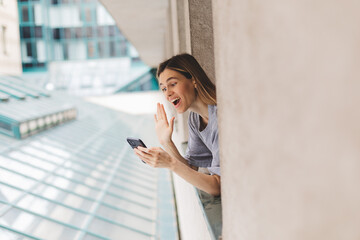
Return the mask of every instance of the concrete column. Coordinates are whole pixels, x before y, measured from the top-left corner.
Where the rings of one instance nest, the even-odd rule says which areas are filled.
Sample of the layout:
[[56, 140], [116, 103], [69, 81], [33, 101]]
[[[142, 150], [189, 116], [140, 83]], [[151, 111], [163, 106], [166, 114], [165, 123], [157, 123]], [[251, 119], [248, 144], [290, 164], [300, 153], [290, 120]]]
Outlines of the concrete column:
[[169, 58], [179, 53], [179, 37], [178, 24], [177, 9], [177, 5], [176, 0], [169, 0], [168, 6], [167, 17], [167, 21], [166, 19], [167, 25], [167, 30], [165, 34], [165, 44], [166, 42], [165, 48], [165, 52], [166, 58]]
[[188, 0], [183, 0], [181, 1], [176, 1], [177, 3], [177, 14], [178, 18], [179, 44], [179, 52], [182, 53], [191, 53], [190, 27], [189, 12], [189, 5]]
[[173, 50], [173, 55], [175, 55], [179, 53], [179, 33], [178, 26], [179, 26], [178, 22], [177, 9], [177, 5], [176, 0], [170, 0], [169, 4], [171, 23], [172, 34]]
[[[165, 41], [164, 39], [165, 46], [164, 44], [165, 59], [167, 59], [174, 55], [173, 36], [172, 21], [170, 5], [167, 10], [166, 19], [167, 24], [166, 26], [166, 30], [164, 35]], [[160, 62], [156, 64], [156, 68], [157, 66]]]
[[199, 62], [204, 69], [210, 79], [215, 82], [214, 55], [213, 25], [212, 9], [212, 5], [211, 1], [207, 0], [189, 0], [189, 17], [190, 21], [191, 43], [191, 51], [193, 55]]
[[223, 218], [223, 239], [262, 239], [292, 240], [315, 239], [360, 239], [360, 190], [358, 186], [360, 181], [360, 93], [360, 54], [359, 1], [347, 0], [292, 1], [276, 0], [270, 2], [237, 0], [213, 0], [216, 55], [216, 70], [218, 97], [218, 110], [221, 156]]

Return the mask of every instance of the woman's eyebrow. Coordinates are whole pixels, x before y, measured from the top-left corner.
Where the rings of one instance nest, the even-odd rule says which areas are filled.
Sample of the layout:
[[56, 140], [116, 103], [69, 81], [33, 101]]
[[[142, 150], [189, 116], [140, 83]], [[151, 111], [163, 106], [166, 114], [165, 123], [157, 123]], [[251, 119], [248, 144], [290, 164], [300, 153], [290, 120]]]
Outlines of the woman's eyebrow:
[[[174, 79], [178, 79], [175, 77], [170, 77], [165, 81], [168, 82], [170, 80]], [[164, 84], [160, 83], [159, 86], [160, 84], [160, 86]]]

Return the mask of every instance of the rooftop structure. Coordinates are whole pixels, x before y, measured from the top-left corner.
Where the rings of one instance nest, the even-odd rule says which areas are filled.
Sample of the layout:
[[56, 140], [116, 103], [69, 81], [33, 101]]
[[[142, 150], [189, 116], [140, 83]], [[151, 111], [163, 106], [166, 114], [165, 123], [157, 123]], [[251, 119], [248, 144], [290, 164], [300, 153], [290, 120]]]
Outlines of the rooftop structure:
[[[126, 141], [126, 137], [131, 136], [141, 137], [149, 146], [157, 144], [152, 129], [152, 115], [133, 115], [120, 112], [87, 102], [79, 98], [58, 93], [52, 91], [50, 98], [56, 97], [60, 102], [73, 104], [78, 112], [76, 120], [47, 129], [20, 141], [0, 133], [0, 239], [24, 238], [35, 239], [178, 239], [176, 215], [171, 176], [167, 170], [159, 170], [148, 167], [138, 159]], [[28, 101], [33, 102], [42, 100], [27, 97], [23, 100], [18, 100], [10, 96], [8, 101], [0, 102], [1, 110], [6, 104], [13, 103], [15, 111], [21, 116], [23, 110], [14, 105], [26, 105]], [[35, 108], [37, 104], [30, 104], [27, 108]], [[55, 110], [57, 104], [52, 104]]]
[[20, 139], [27, 137], [44, 130], [48, 129], [76, 118], [77, 113], [77, 109], [72, 103], [55, 93], [51, 94], [47, 91], [31, 86], [17, 77], [0, 76], [0, 107], [0, 133]]

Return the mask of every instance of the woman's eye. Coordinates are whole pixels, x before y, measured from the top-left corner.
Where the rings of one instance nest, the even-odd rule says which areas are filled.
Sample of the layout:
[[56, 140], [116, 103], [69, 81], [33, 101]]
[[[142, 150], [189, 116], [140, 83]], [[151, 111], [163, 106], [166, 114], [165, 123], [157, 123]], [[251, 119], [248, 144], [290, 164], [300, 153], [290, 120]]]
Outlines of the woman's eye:
[[161, 91], [164, 92], [166, 91], [166, 88], [162, 88]]
[[172, 83], [171, 86], [175, 86], [176, 84], [177, 83]]

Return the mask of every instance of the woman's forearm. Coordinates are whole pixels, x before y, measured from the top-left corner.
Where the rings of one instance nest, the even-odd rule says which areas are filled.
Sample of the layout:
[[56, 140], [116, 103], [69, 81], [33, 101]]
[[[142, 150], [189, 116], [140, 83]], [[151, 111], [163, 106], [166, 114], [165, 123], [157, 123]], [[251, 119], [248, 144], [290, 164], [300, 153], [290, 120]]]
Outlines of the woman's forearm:
[[144, 148], [140, 146], [133, 151], [144, 161], [150, 166], [158, 168], [167, 168], [172, 171], [185, 180], [196, 187], [212, 195], [216, 196], [220, 195], [220, 176], [216, 175], [208, 175], [194, 170], [187, 162], [178, 152], [174, 144], [174, 146], [169, 148], [169, 152], [163, 149], [158, 147], [148, 148]]
[[188, 163], [185, 158], [182, 157], [175, 145], [172, 141], [169, 142], [163, 145], [163, 146], [170, 156], [177, 160], [170, 169], [184, 179], [198, 188], [212, 195], [216, 196], [220, 195], [220, 177], [217, 175], [209, 175], [201, 173], [192, 168]]
[[189, 165], [185, 158], [183, 158], [181, 154], [179, 152], [174, 143], [170, 140], [169, 142], [163, 143], [162, 144], [166, 152], [170, 154], [173, 158], [177, 159], [183, 163], [187, 166], [189, 166]]
[[175, 160], [170, 169], [171, 170], [179, 176], [184, 179], [188, 182], [201, 190], [202, 190], [214, 196], [217, 196], [221, 194], [221, 191], [220, 176], [216, 175], [209, 175], [198, 172], [194, 170], [187, 165], [186, 166], [183, 162]]

